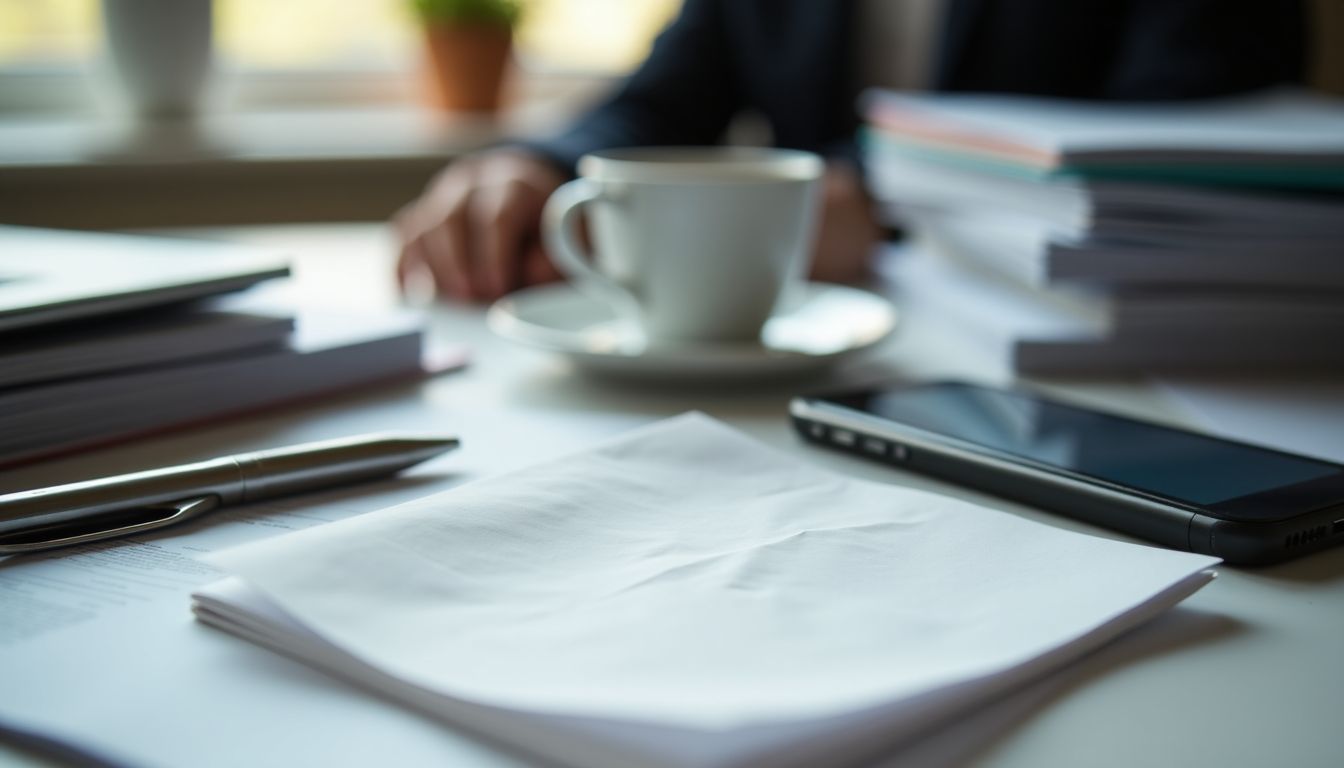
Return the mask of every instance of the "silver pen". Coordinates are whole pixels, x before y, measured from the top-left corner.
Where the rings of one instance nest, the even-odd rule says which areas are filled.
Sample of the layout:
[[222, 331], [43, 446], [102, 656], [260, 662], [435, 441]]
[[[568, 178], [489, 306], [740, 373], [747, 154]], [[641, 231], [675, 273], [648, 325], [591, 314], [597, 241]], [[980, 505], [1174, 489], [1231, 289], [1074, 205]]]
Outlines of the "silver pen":
[[456, 438], [428, 438], [373, 435], [331, 440], [241, 454], [199, 462], [0, 495], [0, 556], [37, 551], [150, 531], [187, 520], [217, 508], [387, 476], [459, 446]]

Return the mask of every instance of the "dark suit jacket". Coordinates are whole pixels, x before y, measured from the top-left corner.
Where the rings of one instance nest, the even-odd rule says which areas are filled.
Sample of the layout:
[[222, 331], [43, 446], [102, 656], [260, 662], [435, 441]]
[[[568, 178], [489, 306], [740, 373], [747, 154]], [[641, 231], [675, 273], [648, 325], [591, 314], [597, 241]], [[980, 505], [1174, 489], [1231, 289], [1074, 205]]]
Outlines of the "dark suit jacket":
[[[1306, 57], [1303, 0], [946, 0], [932, 82], [934, 90], [1019, 93], [1083, 99], [1164, 100], [1216, 96], [1302, 80]], [[571, 172], [582, 153], [622, 146], [714, 144], [739, 110], [757, 110], [770, 122], [776, 145], [854, 157], [855, 101], [859, 88], [851, 42], [858, 4], [852, 0], [687, 0], [679, 16], [659, 38], [647, 60], [613, 96], [555, 139], [531, 145]]]

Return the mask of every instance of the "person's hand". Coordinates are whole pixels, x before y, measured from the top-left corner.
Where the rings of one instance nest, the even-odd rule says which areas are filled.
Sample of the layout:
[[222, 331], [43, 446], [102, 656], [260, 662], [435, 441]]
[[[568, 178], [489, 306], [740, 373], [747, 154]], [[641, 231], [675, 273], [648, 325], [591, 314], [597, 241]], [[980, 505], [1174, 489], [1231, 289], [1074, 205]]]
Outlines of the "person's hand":
[[453, 162], [432, 180], [422, 195], [397, 213], [392, 221], [401, 243], [397, 272], [403, 291], [414, 274], [428, 272], [439, 296], [466, 301], [490, 301], [523, 286], [555, 280], [560, 277], [543, 252], [540, 240], [540, 216], [547, 198], [565, 180], [555, 167], [542, 158], [520, 150], [504, 149], [485, 152]]
[[874, 213], [872, 202], [864, 189], [860, 174], [846, 163], [829, 163], [823, 177], [822, 204], [818, 235], [813, 255], [811, 277], [816, 280], [827, 282], [856, 282], [868, 275], [874, 251], [881, 237], [882, 232]]

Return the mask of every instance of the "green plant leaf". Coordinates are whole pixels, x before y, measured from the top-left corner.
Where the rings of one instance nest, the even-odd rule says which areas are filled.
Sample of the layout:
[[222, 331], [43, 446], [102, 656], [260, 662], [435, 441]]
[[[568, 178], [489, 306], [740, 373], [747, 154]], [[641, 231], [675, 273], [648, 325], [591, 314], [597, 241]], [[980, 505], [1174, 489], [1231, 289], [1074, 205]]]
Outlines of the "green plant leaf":
[[489, 24], [512, 27], [518, 23], [522, 13], [522, 6], [520, 0], [410, 0], [417, 15], [425, 22], [463, 22]]

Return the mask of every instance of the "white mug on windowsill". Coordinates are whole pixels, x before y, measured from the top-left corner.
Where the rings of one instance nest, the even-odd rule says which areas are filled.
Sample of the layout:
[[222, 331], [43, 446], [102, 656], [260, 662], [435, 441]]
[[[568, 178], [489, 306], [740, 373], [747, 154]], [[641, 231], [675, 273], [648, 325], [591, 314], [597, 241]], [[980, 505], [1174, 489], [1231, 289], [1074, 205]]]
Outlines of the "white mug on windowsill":
[[128, 112], [140, 122], [191, 119], [202, 106], [212, 69], [212, 0], [102, 0], [102, 6], [107, 59]]
[[[549, 200], [543, 215], [543, 230], [550, 258], [578, 289], [603, 302], [640, 334], [639, 343], [653, 345], [758, 344], [762, 329], [783, 296], [805, 276], [817, 217], [818, 183], [824, 164], [819, 156], [802, 151], [749, 148], [646, 148], [613, 149], [586, 155], [579, 162], [579, 178], [562, 186]], [[578, 235], [577, 214], [586, 210], [592, 245], [590, 254]]]

